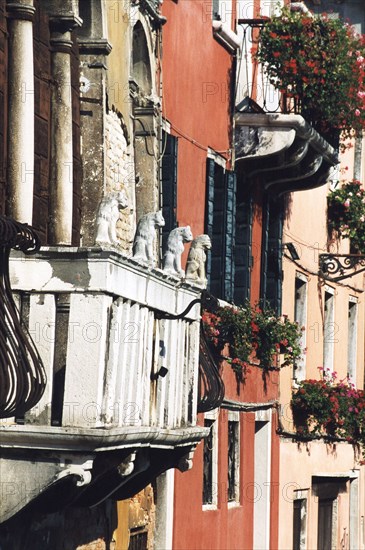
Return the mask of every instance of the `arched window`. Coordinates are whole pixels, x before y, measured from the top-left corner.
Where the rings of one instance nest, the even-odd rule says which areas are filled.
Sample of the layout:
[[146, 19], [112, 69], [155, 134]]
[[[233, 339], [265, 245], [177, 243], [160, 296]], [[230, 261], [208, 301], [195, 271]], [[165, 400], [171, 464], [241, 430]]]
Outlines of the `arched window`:
[[151, 94], [152, 90], [152, 81], [148, 47], [145, 33], [141, 23], [137, 22], [133, 30], [132, 62], [131, 64], [132, 68], [132, 78], [135, 80], [139, 87], [141, 92], [145, 95]]

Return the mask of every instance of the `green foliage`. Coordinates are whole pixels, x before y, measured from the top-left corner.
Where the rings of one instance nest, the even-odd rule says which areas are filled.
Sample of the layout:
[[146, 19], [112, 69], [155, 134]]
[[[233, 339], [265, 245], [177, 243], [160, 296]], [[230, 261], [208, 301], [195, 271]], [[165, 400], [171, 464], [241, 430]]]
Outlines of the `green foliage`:
[[352, 249], [357, 253], [365, 253], [365, 192], [359, 181], [355, 180], [345, 183], [337, 189], [331, 192], [328, 196], [328, 227], [331, 232], [335, 232], [336, 236], [350, 239]]
[[268, 309], [262, 310], [258, 306], [254, 307], [247, 303], [245, 307], [230, 306], [222, 307], [214, 314], [204, 311], [202, 318], [206, 335], [213, 346], [221, 353], [224, 347], [228, 345], [229, 355], [224, 357], [231, 365], [239, 380], [243, 382], [252, 358], [256, 357], [260, 362], [260, 367], [267, 370], [271, 368], [278, 354], [284, 354], [284, 360], [281, 366], [291, 365], [302, 352], [300, 341], [302, 332], [297, 323], [290, 322], [287, 317], [281, 318], [277, 317], [273, 311]]
[[336, 383], [336, 373], [319, 380], [303, 380], [293, 393], [291, 403], [294, 424], [298, 435], [306, 437], [321, 436], [330, 436], [346, 440], [351, 443], [360, 445], [365, 458], [365, 395], [363, 390], [357, 389], [347, 380]]
[[365, 126], [365, 86], [364, 82], [365, 66], [365, 37], [356, 33], [354, 28], [340, 18], [331, 18], [325, 14], [314, 16], [284, 8], [280, 16], [274, 17], [265, 24], [261, 32], [257, 58], [259, 62], [263, 63], [271, 83], [299, 106], [301, 114], [321, 133], [327, 137], [343, 131], [343, 137], [350, 137], [356, 132], [360, 133]]

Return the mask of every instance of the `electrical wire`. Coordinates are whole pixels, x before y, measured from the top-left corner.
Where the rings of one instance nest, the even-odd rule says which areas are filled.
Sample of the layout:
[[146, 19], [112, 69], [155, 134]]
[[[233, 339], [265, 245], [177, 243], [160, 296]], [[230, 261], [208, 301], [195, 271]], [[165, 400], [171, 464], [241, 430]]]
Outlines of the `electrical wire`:
[[[320, 278], [318, 272], [315, 272], [302, 265], [301, 263], [296, 260], [293, 260], [290, 255], [289, 255], [285, 253], [284, 252], [283, 257], [287, 259], [293, 263], [299, 268], [306, 273], [314, 276]], [[365, 290], [354, 287], [350, 285], [339, 281], [334, 284], [347, 288], [348, 288], [353, 291], [360, 294], [364, 292], [364, 291]]]

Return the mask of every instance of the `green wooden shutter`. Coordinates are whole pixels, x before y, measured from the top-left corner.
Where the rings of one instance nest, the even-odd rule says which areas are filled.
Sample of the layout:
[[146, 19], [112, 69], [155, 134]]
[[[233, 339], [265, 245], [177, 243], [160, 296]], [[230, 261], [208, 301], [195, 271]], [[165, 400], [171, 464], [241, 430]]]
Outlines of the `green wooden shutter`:
[[237, 304], [242, 304], [250, 298], [251, 275], [252, 259], [252, 200], [248, 195], [243, 193], [243, 190], [237, 190], [236, 226], [235, 247], [235, 269], [234, 302]]
[[235, 254], [236, 204], [236, 174], [230, 170], [225, 173], [225, 224], [223, 236], [224, 238], [224, 277], [223, 281], [224, 287], [224, 299], [232, 303], [234, 296], [235, 263], [234, 260]]
[[233, 301], [234, 277], [234, 251], [235, 229], [235, 215], [236, 205], [235, 201], [236, 191], [236, 176], [234, 172], [225, 172], [223, 168], [212, 160], [208, 158], [207, 163], [206, 213], [205, 220], [205, 232], [211, 237], [212, 247], [207, 259], [207, 268], [208, 286], [211, 293], [218, 297], [229, 301]]
[[282, 298], [282, 242], [283, 220], [283, 200], [276, 201], [268, 198], [265, 205], [264, 214], [262, 251], [261, 299], [264, 306], [268, 306], [274, 309], [279, 316], [281, 314]]
[[165, 250], [169, 232], [177, 226], [176, 212], [177, 206], [177, 164], [178, 142], [177, 138], [163, 131], [163, 143], [164, 153], [161, 164], [162, 201], [162, 211], [165, 221], [165, 225], [162, 230], [162, 250]]
[[[215, 164], [212, 159], [207, 159], [206, 174], [206, 198], [205, 221], [205, 233], [208, 234], [213, 244], [213, 232], [214, 210], [214, 198]], [[210, 249], [207, 254], [206, 273], [208, 281], [208, 287], [211, 292], [212, 255], [212, 251]]]

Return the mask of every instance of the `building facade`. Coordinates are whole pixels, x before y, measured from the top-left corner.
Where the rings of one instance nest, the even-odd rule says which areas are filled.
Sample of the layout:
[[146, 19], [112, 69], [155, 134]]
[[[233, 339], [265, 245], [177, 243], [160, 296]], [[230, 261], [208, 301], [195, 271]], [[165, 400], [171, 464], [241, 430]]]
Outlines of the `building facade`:
[[[326, 212], [328, 192], [341, 184], [342, 173], [364, 181], [363, 144], [359, 137], [343, 156], [293, 106], [293, 102], [267, 82], [256, 55], [262, 27], [279, 9], [276, 0], [200, 0], [80, 1], [0, 1], [0, 163], [1, 213], [33, 227], [43, 246], [29, 229], [3, 220], [0, 326], [5, 337], [0, 339], [2, 390], [0, 394], [0, 547], [9, 550], [44, 548], [59, 550], [251, 548], [256, 549], [364, 548], [365, 487], [364, 468], [355, 447], [344, 441], [299, 438], [289, 402], [305, 380], [322, 378], [319, 366], [339, 381], [347, 377], [357, 389], [364, 389], [364, 310], [362, 273], [338, 281], [322, 271], [321, 254], [349, 254], [349, 242], [329, 239]], [[211, 354], [201, 322], [202, 310], [213, 311], [218, 304], [271, 308], [276, 316], [284, 315], [304, 327], [301, 345], [307, 351], [295, 364], [281, 369], [277, 357], [266, 371], [253, 356], [243, 381], [238, 379], [230, 364]], [[341, 16], [352, 18], [360, 32], [363, 28], [365, 11], [358, 1], [291, 3], [302, 14], [334, 8]], [[206, 263], [206, 273], [197, 281], [181, 271], [180, 258], [185, 269], [191, 237], [201, 237], [197, 245]], [[35, 254], [22, 254], [30, 235]], [[179, 228], [178, 244], [168, 236]], [[168, 251], [175, 267], [168, 271]], [[203, 292], [206, 276], [209, 294]]]

